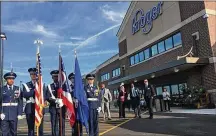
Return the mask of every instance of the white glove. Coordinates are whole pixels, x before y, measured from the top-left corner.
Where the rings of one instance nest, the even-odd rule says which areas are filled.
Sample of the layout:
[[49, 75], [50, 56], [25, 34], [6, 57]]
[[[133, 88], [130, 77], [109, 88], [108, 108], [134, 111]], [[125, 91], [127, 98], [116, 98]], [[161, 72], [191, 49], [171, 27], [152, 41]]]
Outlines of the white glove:
[[55, 101], [56, 104], [60, 104], [58, 103], [63, 99], [56, 98]]
[[61, 108], [63, 105], [64, 105], [62, 99], [57, 98], [55, 102], [55, 103], [59, 105], [57, 106]]
[[101, 107], [98, 107], [97, 111], [98, 109], [98, 113], [100, 113], [101, 109]]
[[17, 116], [18, 120], [20, 120], [24, 118], [20, 115]]
[[1, 120], [4, 120], [5, 118], [5, 114], [1, 113], [0, 116]]
[[76, 109], [78, 106], [78, 100], [76, 99], [74, 100], [75, 106]]
[[16, 90], [14, 91], [15, 95], [15, 98], [18, 98], [20, 95], [20, 90]]

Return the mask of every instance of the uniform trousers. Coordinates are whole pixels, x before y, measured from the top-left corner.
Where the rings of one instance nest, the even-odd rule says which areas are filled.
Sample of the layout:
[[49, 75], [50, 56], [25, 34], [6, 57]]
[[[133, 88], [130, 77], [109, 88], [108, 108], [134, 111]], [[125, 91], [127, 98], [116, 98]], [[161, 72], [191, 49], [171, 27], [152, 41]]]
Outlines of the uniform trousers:
[[60, 122], [59, 124], [60, 120], [60, 113], [50, 113], [51, 121], [52, 132], [52, 136], [60, 136], [61, 132], [62, 132], [62, 136], [65, 136], [65, 113], [62, 112], [62, 116], [61, 121], [62, 119], [61, 128], [60, 127]]
[[[36, 129], [34, 129], [35, 125], [35, 114], [33, 113], [29, 114], [26, 114], [26, 118], [28, 127], [28, 136], [34, 136], [35, 134], [34, 130]], [[43, 136], [43, 117], [40, 125], [39, 128], [39, 136]]]
[[2, 136], [17, 136], [17, 124], [18, 120], [1, 120], [1, 124]]
[[82, 124], [78, 121], [76, 121], [72, 129], [72, 136], [83, 136]]
[[147, 98], [149, 97], [145, 98], [148, 109], [150, 117], [153, 117], [153, 106], [152, 108], [153, 102], [153, 98]]
[[99, 136], [99, 132], [98, 121], [98, 111], [99, 110], [95, 109], [90, 108], [89, 111], [89, 136]]

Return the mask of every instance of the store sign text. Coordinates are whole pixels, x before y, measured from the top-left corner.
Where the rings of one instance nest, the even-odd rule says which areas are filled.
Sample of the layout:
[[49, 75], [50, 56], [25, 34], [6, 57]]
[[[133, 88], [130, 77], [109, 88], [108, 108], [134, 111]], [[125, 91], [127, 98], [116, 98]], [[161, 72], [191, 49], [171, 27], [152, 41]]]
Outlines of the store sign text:
[[134, 17], [132, 21], [132, 33], [133, 35], [141, 29], [144, 34], [148, 34], [151, 30], [153, 26], [153, 20], [157, 19], [158, 16], [162, 14], [162, 8], [163, 2], [159, 2], [157, 6], [155, 6], [150, 10], [147, 11], [145, 15], [144, 12], [142, 9], [137, 10]]

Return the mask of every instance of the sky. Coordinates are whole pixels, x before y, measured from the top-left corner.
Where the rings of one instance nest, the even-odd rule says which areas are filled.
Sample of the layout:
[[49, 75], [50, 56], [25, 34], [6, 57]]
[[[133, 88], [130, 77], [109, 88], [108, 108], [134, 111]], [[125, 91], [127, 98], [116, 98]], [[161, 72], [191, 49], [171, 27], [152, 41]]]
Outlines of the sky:
[[7, 39], [4, 43], [4, 73], [10, 71], [12, 66], [14, 71], [17, 75], [15, 82], [18, 85], [20, 81], [27, 82], [31, 80], [27, 70], [31, 67], [35, 67], [36, 63], [36, 51], [37, 47], [34, 43], [35, 40], [39, 39], [43, 41], [43, 45], [41, 45], [40, 50], [43, 78], [43, 82], [47, 84], [52, 82], [50, 71], [58, 69], [58, 60], [59, 44], [61, 48], [61, 55], [62, 55], [67, 75], [74, 71], [74, 50], [76, 50], [82, 75], [86, 74], [94, 70], [99, 65], [114, 55], [118, 53], [118, 43], [116, 35], [122, 21], [130, 3], [128, 2], [2, 2], [1, 7], [1, 30], [6, 33]]

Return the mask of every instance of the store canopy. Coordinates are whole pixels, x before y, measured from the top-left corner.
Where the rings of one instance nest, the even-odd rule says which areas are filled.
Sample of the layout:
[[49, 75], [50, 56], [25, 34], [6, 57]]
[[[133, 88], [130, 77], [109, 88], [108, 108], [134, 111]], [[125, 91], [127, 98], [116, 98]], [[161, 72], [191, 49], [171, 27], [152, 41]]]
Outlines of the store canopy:
[[150, 78], [153, 76], [157, 77], [182, 71], [192, 68], [195, 66], [201, 65], [205, 65], [209, 63], [209, 59], [207, 58], [190, 57], [186, 57], [181, 59], [172, 61], [164, 64], [157, 67], [154, 67], [151, 69], [140, 72], [130, 75], [124, 77], [107, 83], [109, 84], [107, 85], [111, 85], [123, 82], [125, 83], [133, 81], [136, 79], [137, 80], [141, 80], [140, 78], [144, 79], [145, 78], [149, 79]]

